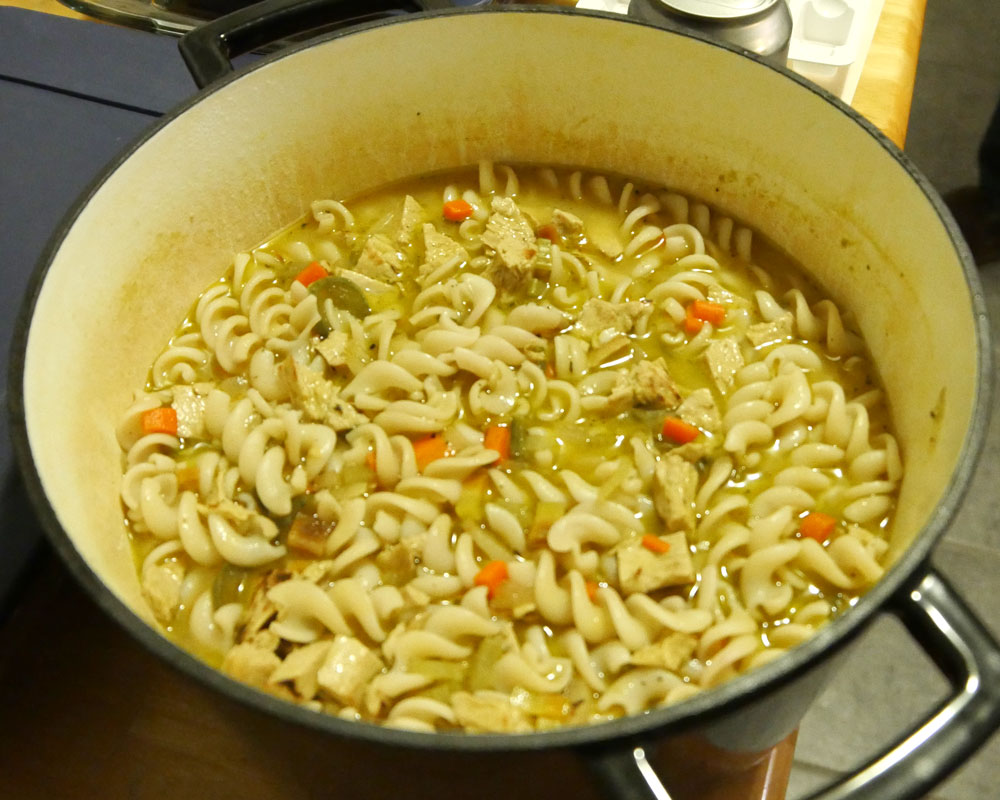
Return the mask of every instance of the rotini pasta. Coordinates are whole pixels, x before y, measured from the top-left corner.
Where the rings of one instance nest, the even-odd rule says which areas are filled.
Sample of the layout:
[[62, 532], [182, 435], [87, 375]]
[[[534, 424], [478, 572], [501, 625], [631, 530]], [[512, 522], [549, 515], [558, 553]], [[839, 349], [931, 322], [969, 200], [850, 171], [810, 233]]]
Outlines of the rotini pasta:
[[304, 220], [234, 260], [226, 274], [206, 289], [151, 366], [148, 381], [117, 424], [123, 467], [120, 499], [136, 552], [141, 584], [153, 614], [184, 645], [237, 679], [314, 710], [414, 731], [519, 732], [598, 721], [677, 702], [769, 661], [799, 644], [881, 577], [903, 461], [873, 367], [849, 317], [808, 283], [783, 256], [737, 222], [698, 200], [612, 176], [484, 163], [464, 172], [420, 179], [349, 201], [318, 199]]

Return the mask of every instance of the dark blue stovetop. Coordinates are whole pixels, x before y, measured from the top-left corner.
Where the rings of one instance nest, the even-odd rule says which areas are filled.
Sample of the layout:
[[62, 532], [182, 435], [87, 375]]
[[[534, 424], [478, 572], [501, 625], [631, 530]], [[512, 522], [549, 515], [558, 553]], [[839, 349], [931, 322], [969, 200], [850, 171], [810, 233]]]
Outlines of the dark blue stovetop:
[[58, 17], [8, 7], [0, 8], [0, 287], [0, 386], [3, 390], [0, 423], [0, 623], [14, 605], [18, 589], [36, 553], [43, 549], [41, 532], [25, 496], [10, 446], [6, 386], [10, 342], [26, 285], [53, 231], [79, 194], [98, 176], [104, 166], [165, 112], [196, 91], [177, 50], [176, 40], [130, 29]]

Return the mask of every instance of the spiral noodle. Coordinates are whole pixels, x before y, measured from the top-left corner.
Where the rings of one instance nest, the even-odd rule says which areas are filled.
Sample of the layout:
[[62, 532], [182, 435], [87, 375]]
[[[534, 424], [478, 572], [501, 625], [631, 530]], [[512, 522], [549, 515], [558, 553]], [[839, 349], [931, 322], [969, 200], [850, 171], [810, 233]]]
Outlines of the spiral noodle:
[[148, 383], [118, 419], [122, 510], [137, 550], [141, 585], [152, 612], [178, 639], [233, 676], [311, 709], [412, 731], [520, 732], [611, 718], [682, 700], [774, 659], [802, 642], [882, 576], [903, 461], [875, 375], [849, 316], [775, 261], [748, 228], [705, 203], [629, 180], [576, 170], [484, 164], [471, 171], [429, 178], [352, 201], [317, 200], [304, 220], [262, 247], [236, 255], [227, 273], [205, 290], [152, 365]]

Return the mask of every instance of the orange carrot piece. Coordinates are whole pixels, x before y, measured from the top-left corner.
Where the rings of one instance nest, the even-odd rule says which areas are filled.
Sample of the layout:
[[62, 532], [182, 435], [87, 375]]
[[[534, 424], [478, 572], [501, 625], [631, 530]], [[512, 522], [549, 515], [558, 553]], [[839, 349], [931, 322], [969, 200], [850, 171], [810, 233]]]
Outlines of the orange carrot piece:
[[696, 333], [700, 331], [704, 322], [708, 322], [718, 329], [725, 321], [727, 311], [723, 305], [709, 301], [695, 300], [687, 307], [684, 324], [685, 331], [689, 333]]
[[802, 519], [799, 526], [799, 532], [801, 536], [812, 539], [820, 543], [825, 542], [833, 532], [837, 524], [837, 519], [831, 515], [821, 512], [811, 512]]
[[710, 323], [715, 327], [719, 327], [724, 323], [726, 316], [726, 310], [723, 305], [710, 301], [696, 300], [691, 303], [692, 315], [697, 318]]
[[560, 236], [555, 226], [550, 224], [542, 225], [536, 232], [536, 237], [547, 239], [551, 242], [556, 243], [560, 240]]
[[477, 573], [474, 578], [475, 585], [480, 586], [486, 586], [488, 589], [488, 597], [493, 598], [499, 588], [508, 578], [509, 574], [506, 562], [497, 560], [486, 563]]
[[366, 464], [371, 471], [376, 471], [377, 463], [377, 458], [374, 450], [370, 450], [366, 455]]
[[695, 440], [700, 434], [699, 428], [677, 417], [667, 417], [664, 421], [662, 429], [662, 434], [665, 439], [680, 444], [686, 444]]
[[487, 428], [484, 434], [484, 448], [491, 450], [496, 450], [499, 454], [498, 463], [508, 460], [510, 456], [510, 450], [511, 436], [510, 427], [505, 425], [492, 425]]
[[641, 543], [644, 548], [658, 554], [662, 554], [667, 553], [670, 549], [670, 543], [652, 534], [645, 534], [642, 538]]
[[703, 320], [699, 319], [693, 315], [692, 306], [687, 307], [684, 322], [684, 328], [685, 332], [692, 335], [698, 333], [702, 328], [704, 324]]
[[588, 597], [592, 602], [595, 600], [599, 585], [596, 581], [589, 580], [585, 582], [585, 587]]
[[439, 434], [433, 434], [417, 440], [413, 442], [413, 447], [417, 465], [419, 470], [422, 471], [432, 462], [447, 455], [447, 442], [444, 437]]
[[296, 276], [295, 280], [307, 287], [314, 282], [328, 276], [328, 272], [319, 262], [313, 261], [307, 266]]
[[550, 362], [546, 362], [544, 370], [546, 377], [553, 380], [556, 376], [556, 372], [554, 363]]
[[141, 427], [144, 434], [161, 433], [177, 436], [178, 431], [178, 422], [176, 409], [170, 407], [160, 407], [144, 411], [141, 416]]
[[466, 220], [473, 214], [474, 208], [466, 201], [462, 199], [454, 199], [444, 203], [442, 211], [444, 218], [450, 221], [459, 222]]

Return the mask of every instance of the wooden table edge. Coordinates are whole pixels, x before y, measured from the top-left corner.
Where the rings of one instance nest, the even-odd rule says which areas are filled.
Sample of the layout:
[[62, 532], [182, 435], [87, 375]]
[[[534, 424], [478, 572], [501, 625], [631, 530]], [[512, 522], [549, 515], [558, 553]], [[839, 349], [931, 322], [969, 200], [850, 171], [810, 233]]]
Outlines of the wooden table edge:
[[926, 0], [886, 0], [853, 98], [852, 107], [871, 122], [899, 147], [904, 147], [914, 89], [926, 4]]

